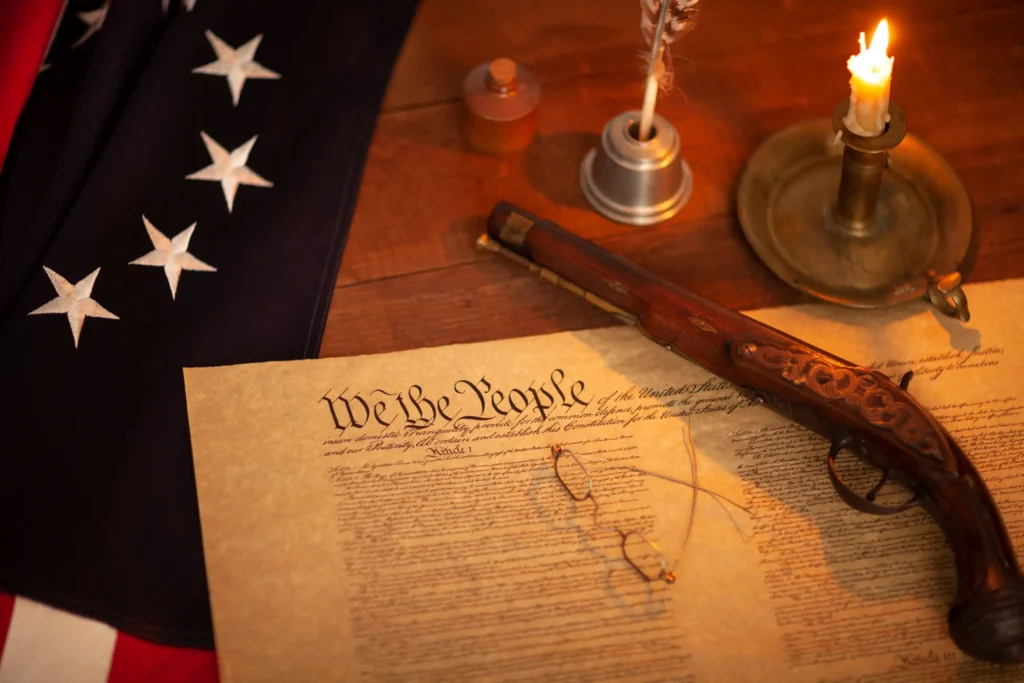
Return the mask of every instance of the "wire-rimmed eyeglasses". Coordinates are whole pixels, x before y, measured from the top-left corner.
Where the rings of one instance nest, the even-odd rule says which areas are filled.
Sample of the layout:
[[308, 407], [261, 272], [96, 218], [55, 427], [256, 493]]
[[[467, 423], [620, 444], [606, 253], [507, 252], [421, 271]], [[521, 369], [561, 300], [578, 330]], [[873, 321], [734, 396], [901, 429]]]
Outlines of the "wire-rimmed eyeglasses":
[[573, 452], [556, 444], [552, 449], [556, 478], [575, 501], [582, 502], [589, 499], [593, 504], [593, 517], [596, 526], [601, 529], [615, 532], [620, 538], [620, 546], [624, 560], [631, 566], [648, 582], [661, 581], [670, 584], [675, 582], [676, 576], [674, 572], [668, 570], [668, 564], [665, 557], [652, 542], [648, 541], [641, 532], [634, 530], [624, 532], [620, 528], [601, 525], [597, 518], [599, 505], [594, 495], [593, 481], [587, 469]]

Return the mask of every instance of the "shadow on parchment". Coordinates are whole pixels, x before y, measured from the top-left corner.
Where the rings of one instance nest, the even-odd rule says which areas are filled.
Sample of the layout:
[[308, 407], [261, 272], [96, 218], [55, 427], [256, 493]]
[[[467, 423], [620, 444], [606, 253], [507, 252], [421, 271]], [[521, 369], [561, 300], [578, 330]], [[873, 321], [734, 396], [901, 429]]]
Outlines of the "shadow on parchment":
[[599, 135], [589, 132], [580, 131], [557, 133], [546, 135], [538, 133], [525, 153], [524, 160], [524, 171], [529, 184], [551, 202], [558, 205], [585, 210], [590, 208], [580, 188], [580, 167], [586, 153], [600, 143]]
[[[793, 454], [808, 458], [807, 468], [785, 462], [787, 476], [741, 478], [748, 498], [739, 502], [749, 506], [753, 495], [769, 498], [771, 509], [782, 509], [787, 517], [799, 516], [819, 534], [820, 554], [840, 592], [825, 597], [802, 585], [799, 594], [787, 594], [790, 606], [824, 597], [832, 601], [822, 612], [824, 619], [813, 634], [805, 632], [802, 637], [824, 637], [833, 639], [850, 635], [837, 632], [829, 636], [834, 611], [843, 609], [836, 599], [851, 599], [859, 609], [886, 614], [888, 606], [905, 611], [904, 599], [916, 599], [921, 611], [934, 610], [938, 638], [888, 651], [888, 644], [864, 643], [864, 653], [870, 657], [892, 657], [891, 674], [906, 670], [899, 655], [919, 655], [930, 648], [942, 651], [951, 647], [945, 620], [955, 592], [954, 558], [936, 522], [920, 508], [885, 517], [877, 517], [851, 509], [841, 502], [829, 482], [824, 459], [830, 442], [764, 407], [748, 405], [733, 411], [728, 421], [730, 430], [742, 427], [758, 428], [770, 419], [771, 424], [800, 431], [805, 437]], [[957, 653], [956, 681], [971, 681], [982, 675], [994, 682], [1020, 680], [1020, 670], [976, 661]], [[912, 574], [893, 576], [887, 581], [872, 576], [873, 569], [892, 569], [906, 547], [899, 542], [910, 538], [925, 561], [905, 569]], [[880, 473], [853, 456], [848, 458], [860, 467], [856, 476], [840, 465], [840, 474], [861, 495], [875, 483]], [[589, 330], [572, 333], [607, 360], [623, 355], [613, 340], [599, 342]], [[737, 472], [736, 445], [728, 453], [701, 447], [700, 459], [713, 461], [724, 471]], [[665, 384], [647, 372], [640, 376], [619, 364], [608, 363], [608, 367], [621, 374], [627, 385], [661, 387]], [[785, 559], [774, 563], [787, 576], [797, 576], [812, 568], [819, 551], [812, 548], [807, 563], [791, 567]], [[876, 500], [881, 504], [896, 505], [907, 497], [898, 485], [888, 484]], [[699, 444], [712, 440], [701, 420], [696, 416], [692, 423], [693, 440]], [[673, 353], [664, 350], [664, 365], [686, 363]], [[918, 630], [915, 619], [905, 623], [896, 623], [890, 628]], [[754, 511], [759, 525], [776, 517], [764, 517], [765, 505]], [[764, 573], [770, 566], [749, 577], [753, 581], [766, 581]], [[832, 649], [815, 647], [812, 651], [827, 655]], [[779, 530], [776, 536], [794, 532], [791, 528]], [[839, 624], [852, 615], [839, 613]], [[866, 638], [864, 631], [854, 635], [856, 639]], [[844, 641], [847, 647], [856, 647], [856, 642]], [[792, 628], [779, 630], [781, 638]], [[885, 584], [897, 586], [894, 594]], [[895, 537], [888, 547], [882, 543]], [[650, 398], [663, 404], [668, 400]], [[832, 663], [841, 664], [843, 657]]]
[[877, 326], [883, 326], [912, 318], [924, 312], [929, 313], [949, 335], [949, 350], [962, 351], [977, 351], [982, 345], [981, 331], [968, 326], [957, 319], [943, 313], [922, 298], [921, 300], [909, 301], [891, 307], [871, 309], [854, 309], [831, 305], [824, 305], [820, 302], [808, 302], [813, 304], [803, 309], [807, 314], [826, 322], [837, 320], [841, 317], [844, 324], [865, 328]]
[[951, 348], [958, 351], [978, 351], [981, 347], [982, 336], [979, 330], [968, 327], [957, 319], [949, 316], [930, 306], [930, 310], [937, 321], [949, 334]]

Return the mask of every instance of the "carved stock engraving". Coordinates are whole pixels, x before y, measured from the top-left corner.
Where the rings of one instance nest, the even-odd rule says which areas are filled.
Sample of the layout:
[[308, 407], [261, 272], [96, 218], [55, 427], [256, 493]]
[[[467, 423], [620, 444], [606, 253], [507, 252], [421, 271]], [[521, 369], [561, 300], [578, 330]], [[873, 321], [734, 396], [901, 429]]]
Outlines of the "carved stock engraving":
[[924, 414], [912, 404], [908, 403], [881, 382], [879, 376], [870, 371], [844, 365], [796, 346], [784, 347], [761, 341], [745, 341], [734, 348], [739, 359], [750, 361], [767, 370], [778, 371], [782, 378], [795, 385], [805, 387], [818, 396], [839, 403], [848, 410], [858, 413], [870, 424], [891, 431], [896, 438], [919, 453], [943, 461], [944, 455], [941, 449], [939, 436]]

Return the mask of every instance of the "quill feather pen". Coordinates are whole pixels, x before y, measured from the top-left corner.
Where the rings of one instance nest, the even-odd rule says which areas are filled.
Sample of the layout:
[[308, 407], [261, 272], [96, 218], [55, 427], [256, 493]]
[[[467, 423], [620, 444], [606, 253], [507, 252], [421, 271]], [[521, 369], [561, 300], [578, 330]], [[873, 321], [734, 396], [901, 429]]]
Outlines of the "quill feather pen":
[[644, 97], [638, 133], [638, 137], [642, 142], [650, 137], [656, 99], [660, 89], [666, 89], [671, 85], [672, 75], [669, 47], [677, 37], [692, 27], [696, 19], [698, 0], [641, 0], [641, 31], [650, 49], [648, 60]]

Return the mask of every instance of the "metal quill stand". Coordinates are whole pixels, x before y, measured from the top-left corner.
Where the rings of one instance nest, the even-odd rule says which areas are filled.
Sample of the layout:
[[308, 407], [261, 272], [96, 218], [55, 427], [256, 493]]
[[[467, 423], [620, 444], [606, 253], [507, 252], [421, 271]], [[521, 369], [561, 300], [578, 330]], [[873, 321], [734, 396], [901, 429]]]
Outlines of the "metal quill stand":
[[[621, 223], [639, 226], [652, 224], [671, 218], [687, 203], [692, 190], [692, 171], [681, 155], [679, 134], [669, 121], [659, 114], [654, 113], [650, 137], [641, 141], [639, 134], [641, 111], [626, 111], [610, 120], [603, 130], [600, 147], [589, 150], [581, 163], [580, 182], [583, 193], [593, 208], [608, 219]], [[662, 0], [648, 65], [647, 80], [654, 78], [664, 50], [663, 38], [670, 0]]]
[[609, 219], [620, 223], [641, 226], [663, 221], [675, 215], [688, 201], [692, 188], [692, 171], [680, 154], [680, 140], [676, 130], [662, 115], [654, 114], [653, 135], [647, 141], [638, 141], [636, 132], [640, 116], [640, 111], [629, 111], [615, 117], [605, 126], [601, 139], [601, 146], [587, 152], [581, 167], [581, 188], [588, 201], [597, 212]]
[[737, 190], [737, 210], [745, 236], [762, 261], [789, 285], [820, 298], [852, 307], [871, 308], [888, 306], [923, 297], [945, 314], [967, 322], [970, 316], [959, 270], [967, 252], [972, 232], [972, 215], [967, 193], [952, 169], [937, 152], [907, 132], [906, 120], [900, 107], [890, 104], [890, 119], [884, 132], [876, 137], [863, 137], [850, 132], [843, 121], [849, 107], [848, 99], [838, 105], [831, 120], [810, 121], [780, 131], [763, 143], [748, 161]]

